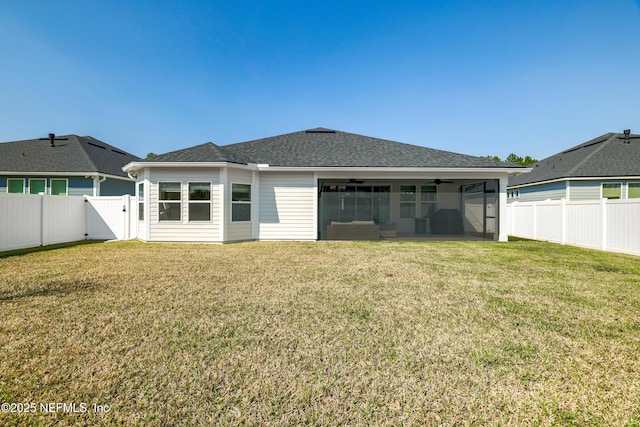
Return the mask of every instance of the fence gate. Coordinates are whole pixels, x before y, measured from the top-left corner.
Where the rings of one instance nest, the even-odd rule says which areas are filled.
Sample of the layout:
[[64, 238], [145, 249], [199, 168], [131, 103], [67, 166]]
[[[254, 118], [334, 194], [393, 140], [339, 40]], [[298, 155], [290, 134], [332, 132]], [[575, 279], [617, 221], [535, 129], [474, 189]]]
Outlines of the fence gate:
[[86, 197], [86, 226], [88, 239], [105, 240], [121, 240], [135, 238], [135, 230], [131, 226], [132, 221], [131, 216], [135, 214], [135, 209], [132, 209], [132, 198], [126, 194], [125, 196], [103, 197]]

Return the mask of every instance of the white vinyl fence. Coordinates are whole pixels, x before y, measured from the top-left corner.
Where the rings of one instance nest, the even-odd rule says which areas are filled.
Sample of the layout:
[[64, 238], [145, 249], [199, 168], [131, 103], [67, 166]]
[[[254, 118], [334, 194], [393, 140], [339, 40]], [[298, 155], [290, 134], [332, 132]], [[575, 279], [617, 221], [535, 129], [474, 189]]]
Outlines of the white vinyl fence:
[[537, 202], [514, 202], [507, 205], [508, 234], [514, 236], [616, 252], [640, 255], [640, 200], [603, 200], [568, 202], [564, 200]]
[[135, 238], [137, 215], [133, 198], [129, 196], [107, 197], [60, 196], [0, 193], [0, 251], [19, 249], [90, 239], [105, 240], [119, 240]]

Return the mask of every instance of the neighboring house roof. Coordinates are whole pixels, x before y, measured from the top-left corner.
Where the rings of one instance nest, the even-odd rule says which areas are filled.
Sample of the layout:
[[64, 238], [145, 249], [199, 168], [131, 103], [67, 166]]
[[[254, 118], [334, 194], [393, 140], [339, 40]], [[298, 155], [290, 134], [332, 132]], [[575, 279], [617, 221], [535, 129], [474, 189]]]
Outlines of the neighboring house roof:
[[139, 161], [138, 157], [89, 136], [65, 135], [56, 137], [55, 146], [51, 147], [49, 139], [35, 139], [0, 143], [0, 173], [53, 173], [57, 174], [70, 173], [96, 173], [129, 178], [121, 168], [132, 161]]
[[601, 136], [544, 159], [530, 166], [532, 171], [526, 174], [509, 177], [509, 186], [528, 185], [562, 179], [574, 178], [640, 176], [640, 135], [630, 134], [627, 141], [625, 134], [620, 133], [608, 133]]
[[488, 159], [428, 148], [392, 141], [323, 128], [317, 128], [297, 132], [219, 147], [212, 142], [146, 159], [140, 162], [222, 162], [267, 164], [271, 166], [292, 167], [376, 167], [459, 168], [520, 168], [520, 166]]

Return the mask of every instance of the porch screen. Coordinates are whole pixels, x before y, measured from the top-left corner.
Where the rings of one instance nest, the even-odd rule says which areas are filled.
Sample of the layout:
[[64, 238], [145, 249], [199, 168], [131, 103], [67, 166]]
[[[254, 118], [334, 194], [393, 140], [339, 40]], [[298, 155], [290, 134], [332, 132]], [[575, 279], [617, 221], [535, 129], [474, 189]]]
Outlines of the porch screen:
[[387, 224], [390, 220], [390, 186], [371, 186], [339, 185], [323, 184], [320, 196], [320, 210], [322, 229], [324, 230], [333, 221], [340, 222], [363, 221], [373, 221], [379, 224]]

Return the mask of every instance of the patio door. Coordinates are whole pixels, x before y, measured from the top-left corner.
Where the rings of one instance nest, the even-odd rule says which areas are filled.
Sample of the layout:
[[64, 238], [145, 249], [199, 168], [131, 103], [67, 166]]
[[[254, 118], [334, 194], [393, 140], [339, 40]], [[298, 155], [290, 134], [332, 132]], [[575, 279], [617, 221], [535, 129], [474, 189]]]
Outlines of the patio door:
[[492, 180], [462, 186], [462, 200], [464, 227], [466, 232], [479, 235], [483, 237], [489, 237], [496, 236], [496, 228], [497, 204], [498, 200], [497, 189], [498, 184], [496, 180]]

